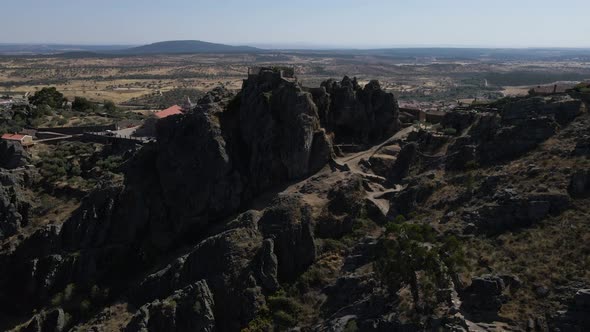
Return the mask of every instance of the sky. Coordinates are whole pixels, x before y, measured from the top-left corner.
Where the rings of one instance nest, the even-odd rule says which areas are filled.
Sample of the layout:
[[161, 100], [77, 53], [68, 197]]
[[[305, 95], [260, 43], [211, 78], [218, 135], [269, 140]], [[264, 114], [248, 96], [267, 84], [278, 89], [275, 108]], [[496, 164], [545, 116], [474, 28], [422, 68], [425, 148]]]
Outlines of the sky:
[[590, 29], [588, 18], [590, 11], [590, 0], [366, 0], [108, 0], [1, 0], [0, 43], [132, 44], [136, 45], [168, 40], [199, 40], [237, 45], [248, 45], [268, 47], [335, 48], [415, 47], [428, 46], [485, 47], [590, 47]]

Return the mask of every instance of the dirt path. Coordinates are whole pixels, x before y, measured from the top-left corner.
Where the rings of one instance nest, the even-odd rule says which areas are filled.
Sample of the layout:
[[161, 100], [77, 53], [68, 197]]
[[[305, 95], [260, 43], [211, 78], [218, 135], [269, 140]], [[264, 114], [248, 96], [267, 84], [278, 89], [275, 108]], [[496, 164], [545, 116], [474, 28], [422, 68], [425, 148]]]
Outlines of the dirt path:
[[319, 212], [328, 202], [328, 193], [342, 182], [354, 175], [361, 175], [365, 180], [365, 188], [367, 192], [367, 198], [386, 214], [389, 209], [389, 202], [387, 195], [402, 189], [402, 186], [388, 187], [386, 184], [386, 179], [380, 176], [365, 171], [359, 163], [363, 158], [367, 159], [378, 153], [381, 148], [392, 144], [406, 137], [412, 132], [415, 131], [415, 127], [409, 127], [400, 131], [382, 143], [363, 151], [337, 158], [333, 161], [337, 164], [337, 168], [332, 165], [327, 165], [322, 170], [306, 179], [292, 184], [281, 190], [275, 192], [273, 196], [279, 194], [291, 194], [296, 193], [302, 195], [303, 200], [311, 206], [315, 212]]

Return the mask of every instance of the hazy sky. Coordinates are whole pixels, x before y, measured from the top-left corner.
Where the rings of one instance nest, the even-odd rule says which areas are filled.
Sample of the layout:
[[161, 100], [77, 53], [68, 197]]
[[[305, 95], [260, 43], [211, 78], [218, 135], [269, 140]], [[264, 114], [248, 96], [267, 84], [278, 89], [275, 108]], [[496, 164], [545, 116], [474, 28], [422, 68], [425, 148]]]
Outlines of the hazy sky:
[[565, 47], [590, 47], [590, 0], [342, 0], [84, 0], [1, 0], [0, 42], [38, 43], [141, 44], [166, 40], [193, 39], [232, 44], [269, 44], [284, 47], [290, 45], [310, 45], [336, 47], [450, 46], [487, 46], [510, 47], [546, 46]]

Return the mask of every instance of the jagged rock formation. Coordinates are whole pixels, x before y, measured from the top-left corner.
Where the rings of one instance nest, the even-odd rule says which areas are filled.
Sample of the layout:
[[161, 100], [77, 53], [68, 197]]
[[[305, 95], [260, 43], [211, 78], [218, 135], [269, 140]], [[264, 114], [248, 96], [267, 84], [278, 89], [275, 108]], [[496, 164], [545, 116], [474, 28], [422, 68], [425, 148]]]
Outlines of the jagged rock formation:
[[556, 133], [560, 127], [566, 125], [577, 116], [585, 111], [585, 104], [570, 97], [557, 98], [541, 97], [535, 97], [517, 100], [500, 106], [498, 112], [477, 113], [470, 111], [447, 114], [443, 120], [442, 125], [446, 128], [452, 128], [461, 133], [465, 133], [450, 146], [448, 156], [450, 169], [460, 168], [470, 161], [482, 164], [490, 164], [516, 157], [530, 150]]
[[574, 331], [578, 330], [581, 331], [590, 329], [590, 289], [581, 289], [576, 292], [574, 297], [569, 304], [567, 310], [560, 311], [551, 317], [548, 325], [551, 330], [570, 331]]
[[374, 143], [389, 137], [399, 129], [399, 109], [397, 101], [393, 95], [382, 90], [378, 81], [372, 80], [362, 88], [355, 78], [344, 77], [342, 81], [327, 80], [321, 84], [321, 88], [312, 90], [314, 100], [318, 106], [323, 126], [335, 134], [336, 141], [342, 143], [352, 143], [361, 144]]
[[7, 237], [16, 233], [20, 228], [20, 227], [28, 224], [31, 207], [31, 205], [23, 196], [22, 192], [23, 180], [22, 175], [15, 174], [4, 170], [0, 172], [0, 241]]
[[174, 294], [162, 300], [157, 300], [141, 307], [124, 330], [128, 332], [151, 331], [197, 331], [210, 332], [215, 331], [215, 319], [213, 311], [214, 305], [213, 297], [205, 281], [199, 281], [195, 283], [173, 293]]
[[22, 330], [25, 332], [61, 332], [65, 330], [65, 316], [64, 311], [60, 308], [47, 312], [43, 312], [34, 316], [27, 326]]
[[2, 140], [0, 143], [0, 168], [13, 169], [24, 166], [28, 164], [30, 160], [29, 156], [20, 143]]

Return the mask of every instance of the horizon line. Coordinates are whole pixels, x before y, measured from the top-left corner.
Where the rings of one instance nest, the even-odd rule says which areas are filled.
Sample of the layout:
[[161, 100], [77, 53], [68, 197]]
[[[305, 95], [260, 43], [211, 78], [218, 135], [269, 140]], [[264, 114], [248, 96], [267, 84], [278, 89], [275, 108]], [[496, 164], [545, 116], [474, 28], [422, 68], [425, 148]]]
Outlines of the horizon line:
[[581, 49], [590, 49], [590, 45], [584, 46], [557, 46], [535, 45], [488, 45], [466, 44], [407, 44], [381, 45], [334, 45], [317, 43], [299, 42], [288, 43], [276, 42], [252, 42], [248, 43], [220, 42], [212, 42], [195, 39], [180, 39], [176, 40], [166, 40], [146, 43], [128, 42], [99, 42], [95, 43], [83, 42], [57, 42], [53, 41], [41, 42], [8, 42], [0, 41], [0, 45], [39, 46], [43, 45], [54, 46], [112, 46], [117, 46], [134, 47], [148, 45], [157, 43], [179, 41], [196, 41], [233, 46], [246, 46], [258, 48], [265, 50], [368, 50], [391, 49], [418, 48], [454, 48], [477, 49]]

